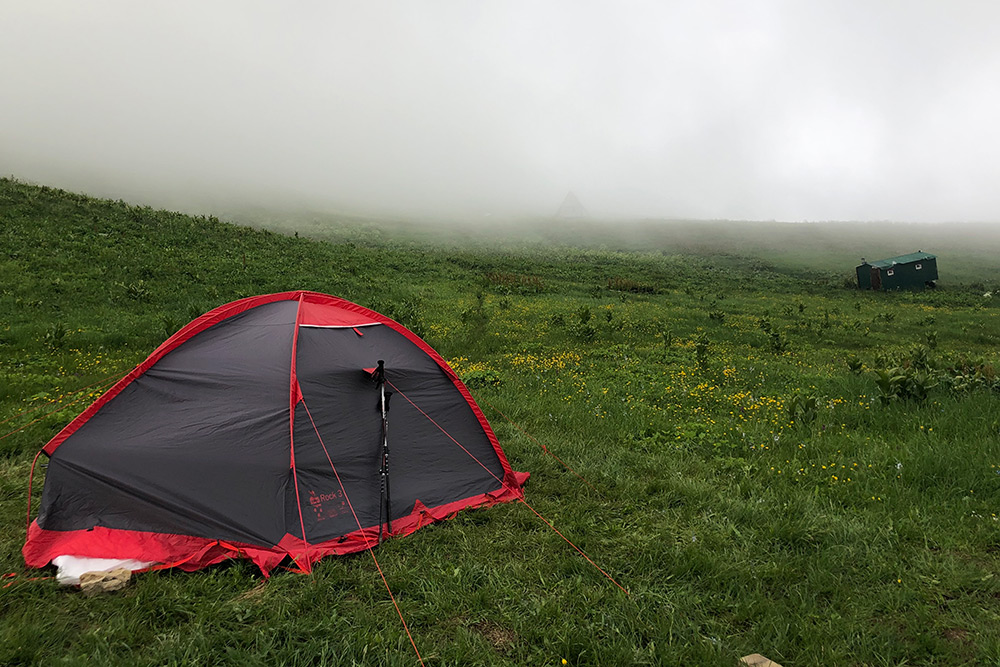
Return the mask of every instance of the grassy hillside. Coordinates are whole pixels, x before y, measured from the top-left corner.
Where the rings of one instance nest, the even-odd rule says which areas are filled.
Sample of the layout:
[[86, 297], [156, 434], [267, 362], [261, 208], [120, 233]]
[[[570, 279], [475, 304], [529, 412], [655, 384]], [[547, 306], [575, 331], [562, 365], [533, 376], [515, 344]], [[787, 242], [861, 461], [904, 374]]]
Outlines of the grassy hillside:
[[917, 224], [896, 222], [831, 222], [791, 223], [738, 221], [624, 220], [509, 220], [489, 218], [459, 222], [419, 221], [375, 219], [293, 211], [283, 215], [254, 211], [238, 217], [257, 226], [291, 233], [295, 231], [335, 242], [346, 239], [381, 244], [398, 244], [401, 240], [455, 249], [504, 250], [522, 253], [530, 249], [567, 247], [633, 252], [649, 252], [705, 258], [735, 259], [741, 263], [766, 262], [781, 271], [819, 275], [839, 281], [851, 278], [862, 257], [874, 260], [922, 250], [938, 255], [942, 286], [1000, 286], [1000, 225], [980, 223]]
[[[969, 248], [987, 282], [917, 294], [858, 293], [829, 265], [811, 267], [752, 236], [733, 248], [652, 244], [486, 241], [465, 245], [428, 237], [391, 236], [384, 227], [286, 225], [287, 235], [0, 180], [0, 437], [0, 461], [0, 568], [15, 575], [0, 592], [0, 664], [414, 664], [416, 659], [369, 556], [327, 559], [309, 577], [280, 572], [266, 581], [241, 561], [190, 574], [169, 571], [142, 575], [123, 592], [89, 599], [25, 570], [21, 558], [28, 467], [35, 452], [110, 381], [128, 371], [177, 328], [213, 306], [254, 294], [306, 288], [336, 294], [394, 317], [417, 331], [451, 362], [480, 400], [515, 468], [532, 472], [526, 499], [632, 593], [624, 595], [521, 505], [478, 510], [379, 547], [377, 554], [428, 665], [732, 664], [739, 656], [759, 651], [783, 664], [980, 664], [1000, 661], [1000, 509], [1000, 383], [996, 378], [999, 300], [983, 296], [998, 267]], [[522, 428], [586, 478], [595, 491], [548, 457]], [[813, 242], [803, 236], [794, 246], [800, 254]]]

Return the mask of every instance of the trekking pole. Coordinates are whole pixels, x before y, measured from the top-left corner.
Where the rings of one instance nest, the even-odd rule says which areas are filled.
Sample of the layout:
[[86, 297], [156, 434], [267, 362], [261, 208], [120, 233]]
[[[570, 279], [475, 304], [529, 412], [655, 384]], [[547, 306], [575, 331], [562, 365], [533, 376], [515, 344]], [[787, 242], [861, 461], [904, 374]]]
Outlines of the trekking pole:
[[[391, 499], [389, 479], [389, 450], [387, 437], [388, 427], [388, 399], [391, 394], [387, 395], [385, 389], [385, 379], [384, 360], [378, 360], [378, 366], [373, 375], [378, 383], [380, 392], [379, 408], [381, 413], [381, 428], [382, 442], [380, 464], [380, 476], [379, 539], [377, 543], [381, 544], [383, 537], [383, 525], [387, 526], [385, 531], [391, 536]], [[382, 523], [383, 508], [385, 512], [386, 522]]]

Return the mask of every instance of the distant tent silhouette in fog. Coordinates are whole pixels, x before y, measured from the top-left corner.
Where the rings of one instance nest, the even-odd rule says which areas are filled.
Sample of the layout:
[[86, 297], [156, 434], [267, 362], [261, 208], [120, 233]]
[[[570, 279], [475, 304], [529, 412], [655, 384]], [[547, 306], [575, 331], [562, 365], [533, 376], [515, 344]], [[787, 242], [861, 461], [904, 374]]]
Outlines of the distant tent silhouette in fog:
[[573, 219], [588, 218], [590, 215], [573, 192], [569, 192], [557, 212], [555, 217], [559, 219]]

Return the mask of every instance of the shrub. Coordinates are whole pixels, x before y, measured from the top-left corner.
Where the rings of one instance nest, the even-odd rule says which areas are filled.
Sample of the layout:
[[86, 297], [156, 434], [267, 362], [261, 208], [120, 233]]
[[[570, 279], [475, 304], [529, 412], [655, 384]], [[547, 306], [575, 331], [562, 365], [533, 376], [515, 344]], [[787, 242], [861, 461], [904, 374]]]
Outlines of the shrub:
[[485, 306], [485, 294], [480, 289], [475, 296], [475, 302], [470, 306], [462, 311], [460, 315], [460, 320], [474, 332], [482, 332], [486, 327], [490, 319], [490, 315]]
[[50, 349], [55, 350], [61, 349], [65, 342], [66, 337], [69, 332], [68, 328], [61, 322], [56, 322], [48, 327], [44, 335], [44, 340], [46, 344]]
[[849, 370], [853, 375], [858, 375], [862, 372], [863, 366], [862, 362], [855, 355], [850, 355], [846, 362]]
[[789, 346], [788, 340], [781, 332], [774, 328], [769, 318], [763, 316], [758, 323], [759, 327], [764, 331], [767, 336], [767, 343], [772, 352], [776, 354], [783, 354], [788, 350]]
[[787, 403], [786, 411], [789, 419], [800, 425], [806, 425], [812, 423], [817, 418], [818, 412], [818, 398], [813, 395], [805, 395], [797, 392]]
[[695, 352], [696, 362], [699, 370], [704, 371], [707, 369], [708, 365], [709, 345], [709, 341], [706, 335], [703, 333], [695, 338]]
[[577, 313], [579, 321], [574, 327], [574, 333], [580, 340], [587, 341], [591, 341], [596, 337], [597, 331], [595, 327], [591, 324], [592, 312], [589, 306], [581, 306]]
[[471, 370], [464, 374], [461, 379], [466, 386], [470, 388], [495, 387], [502, 386], [503, 380], [499, 373], [491, 369], [478, 369]]
[[898, 400], [909, 400], [920, 402], [926, 400], [930, 389], [938, 385], [938, 381], [934, 375], [925, 370], [918, 370], [914, 368], [893, 367], [887, 370], [876, 371], [876, 384], [879, 390], [879, 399], [883, 406]]

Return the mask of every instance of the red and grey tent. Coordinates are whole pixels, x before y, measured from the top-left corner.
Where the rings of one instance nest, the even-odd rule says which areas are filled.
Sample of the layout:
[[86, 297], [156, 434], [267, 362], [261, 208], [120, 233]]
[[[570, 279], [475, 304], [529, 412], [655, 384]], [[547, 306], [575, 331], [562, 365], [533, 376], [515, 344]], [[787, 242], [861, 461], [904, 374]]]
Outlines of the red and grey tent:
[[513, 472], [488, 422], [457, 375], [429, 345], [399, 323], [348, 301], [319, 293], [299, 291], [247, 298], [216, 308], [182, 328], [61, 431], [42, 450], [50, 457], [38, 518], [31, 524], [23, 552], [27, 565], [41, 568], [59, 555], [144, 561], [192, 570], [233, 557], [249, 558], [266, 574], [287, 557], [305, 572], [321, 557], [360, 551], [378, 544], [383, 535], [402, 536], [468, 508], [521, 499], [527, 474]]

